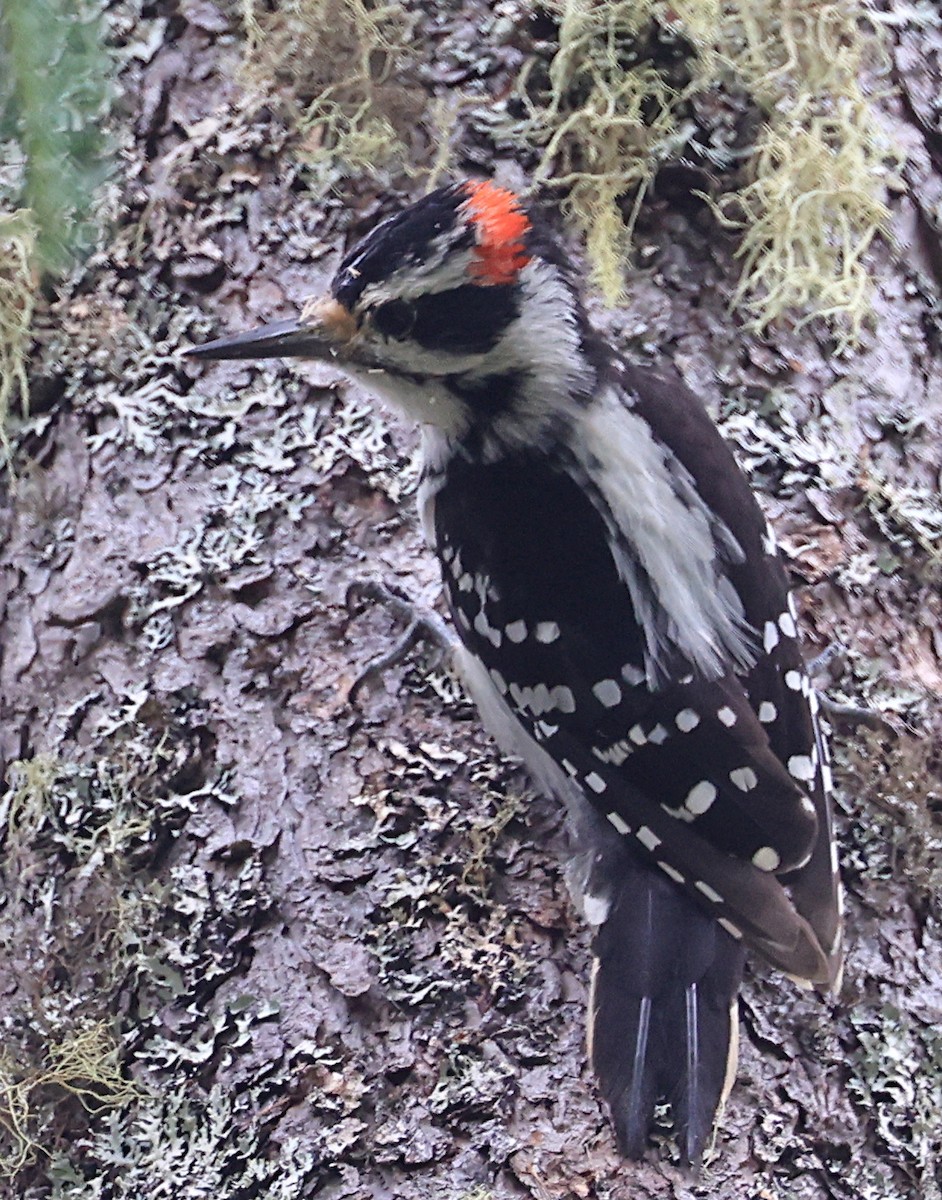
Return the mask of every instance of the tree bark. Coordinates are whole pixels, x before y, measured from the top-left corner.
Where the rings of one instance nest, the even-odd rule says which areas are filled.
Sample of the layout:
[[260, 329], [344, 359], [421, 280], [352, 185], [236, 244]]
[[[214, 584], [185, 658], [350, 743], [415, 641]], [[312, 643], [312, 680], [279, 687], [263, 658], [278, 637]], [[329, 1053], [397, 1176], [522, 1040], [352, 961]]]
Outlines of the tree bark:
[[[655, 189], [642, 216], [627, 308], [596, 315], [629, 354], [674, 365], [722, 422], [778, 531], [794, 576], [810, 656], [838, 645], [818, 682], [833, 701], [877, 710], [877, 730], [844, 711], [833, 718], [848, 920], [847, 974], [839, 1001], [821, 1000], [753, 961], [743, 991], [741, 1065], [708, 1168], [698, 1181], [673, 1166], [669, 1145], [640, 1164], [620, 1162], [586, 1064], [583, 1037], [589, 945], [561, 879], [561, 815], [497, 754], [431, 647], [421, 647], [351, 699], [355, 677], [403, 631], [381, 604], [345, 605], [351, 581], [379, 578], [430, 609], [439, 603], [438, 571], [416, 528], [416, 433], [324, 366], [223, 364], [206, 371], [176, 357], [189, 342], [289, 315], [327, 283], [342, 244], [412, 197], [360, 181], [322, 200], [309, 193], [282, 118], [245, 108], [230, 20], [202, 0], [153, 19], [123, 17], [125, 115], [117, 217], [107, 244], [44, 311], [38, 334], [32, 419], [17, 432], [16, 479], [7, 474], [0, 512], [0, 752], [9, 782], [0, 847], [6, 902], [0, 905], [0, 989], [4, 1044], [19, 1079], [33, 1080], [28, 1128], [51, 1155], [32, 1154], [10, 1185], [15, 1195], [424, 1198], [596, 1197], [853, 1198], [939, 1197], [942, 1054], [940, 695], [942, 684], [938, 524], [942, 419], [940, 29], [933, 21], [893, 31], [898, 90], [881, 101], [881, 120], [907, 158], [892, 203], [894, 231], [872, 249], [876, 323], [857, 350], [840, 356], [820, 323], [748, 333], [727, 308], [736, 281], [735, 242], [707, 214]], [[56, 1078], [35, 1083], [62, 1045], [96, 1026], [139, 1091], [124, 1098], [101, 1064], [91, 1113]], [[466, 130], [454, 162], [469, 169], [492, 153]], [[429, 16], [415, 36], [434, 38]]]

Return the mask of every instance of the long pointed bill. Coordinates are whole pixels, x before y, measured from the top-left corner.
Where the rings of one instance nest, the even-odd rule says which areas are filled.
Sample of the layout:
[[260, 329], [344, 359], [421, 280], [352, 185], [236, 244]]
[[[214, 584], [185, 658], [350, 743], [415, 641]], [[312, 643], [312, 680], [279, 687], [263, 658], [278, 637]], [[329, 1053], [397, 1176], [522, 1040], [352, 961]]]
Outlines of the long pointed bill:
[[190, 357], [215, 360], [290, 357], [325, 359], [335, 357], [356, 332], [356, 321], [337, 300], [326, 298], [305, 306], [301, 320], [290, 320], [268, 324], [241, 334], [215, 340], [204, 345], [190, 348], [185, 353]]

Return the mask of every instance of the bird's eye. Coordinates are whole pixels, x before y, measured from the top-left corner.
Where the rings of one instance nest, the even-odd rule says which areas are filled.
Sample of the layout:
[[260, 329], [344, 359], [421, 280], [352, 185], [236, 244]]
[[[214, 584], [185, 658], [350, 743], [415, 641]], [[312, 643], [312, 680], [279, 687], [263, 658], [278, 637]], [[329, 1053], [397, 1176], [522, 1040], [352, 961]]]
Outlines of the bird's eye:
[[399, 339], [406, 337], [412, 330], [416, 319], [416, 313], [414, 305], [407, 301], [400, 299], [394, 299], [379, 305], [372, 314], [374, 326], [384, 336]]

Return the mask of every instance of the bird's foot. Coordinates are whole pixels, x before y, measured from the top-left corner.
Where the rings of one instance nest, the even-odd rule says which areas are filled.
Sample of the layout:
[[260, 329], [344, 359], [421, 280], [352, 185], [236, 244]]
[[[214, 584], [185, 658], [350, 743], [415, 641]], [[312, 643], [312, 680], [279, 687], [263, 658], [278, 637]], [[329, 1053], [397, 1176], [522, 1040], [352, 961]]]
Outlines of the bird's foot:
[[836, 640], [828, 644], [823, 651], [808, 663], [807, 670], [812, 679], [819, 678], [822, 682], [818, 695], [821, 709], [832, 721], [853, 726], [861, 725], [879, 731], [896, 733], [892, 723], [876, 709], [851, 703], [842, 703], [831, 699], [823, 689], [829, 682], [836, 683], [846, 666], [847, 647], [842, 643]]
[[406, 624], [405, 632], [389, 650], [370, 661], [355, 678], [348, 693], [351, 703], [355, 703], [358, 694], [363, 688], [381, 677], [386, 670], [401, 663], [415, 646], [423, 641], [434, 643], [449, 660], [459, 644], [457, 637], [437, 614], [430, 610], [417, 608], [414, 604], [389, 586], [377, 580], [360, 580], [352, 582], [346, 592], [345, 603], [349, 614], [353, 616], [362, 602], [371, 601], [380, 603]]

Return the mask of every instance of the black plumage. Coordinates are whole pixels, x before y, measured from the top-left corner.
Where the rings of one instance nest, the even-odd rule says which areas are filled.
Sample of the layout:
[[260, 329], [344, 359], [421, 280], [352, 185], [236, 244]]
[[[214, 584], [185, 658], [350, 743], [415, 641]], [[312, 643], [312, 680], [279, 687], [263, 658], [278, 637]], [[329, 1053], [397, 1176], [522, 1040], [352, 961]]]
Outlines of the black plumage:
[[590, 1003], [590, 1057], [612, 1115], [622, 1153], [638, 1158], [647, 1144], [652, 1111], [659, 1100], [670, 1100], [685, 1159], [697, 1161], [712, 1131], [716, 1109], [729, 1083], [729, 1068], [735, 1061], [736, 1014], [735, 1001], [741, 978], [745, 949], [661, 875], [625, 857], [616, 876], [610, 914], [596, 935], [592, 949], [596, 959]]
[[[437, 538], [445, 557], [445, 585], [460, 633], [487, 668], [497, 672], [506, 686], [507, 704], [554, 759], [573, 761], [563, 750], [572, 741], [584, 762], [581, 779], [596, 771], [608, 784], [604, 796], [587, 789], [588, 798], [601, 807], [621, 809], [620, 786], [628, 782], [668, 809], [681, 810], [685, 796], [705, 780], [718, 790], [717, 800], [693, 822], [696, 832], [722, 851], [748, 861], [763, 847], [773, 847], [782, 865], [800, 865], [812, 847], [816, 819], [800, 804], [805, 794], [770, 747], [766, 732], [750, 706], [742, 682], [732, 674], [706, 681], [679, 657], [672, 666], [673, 682], [653, 691], [645, 683], [643, 641], [638, 620], [611, 555], [605, 525], [586, 494], [566, 471], [551, 468], [544, 453], [527, 452], [489, 464], [456, 457], [436, 494]], [[563, 686], [572, 694], [572, 711], [524, 703], [540, 685], [549, 690]], [[754, 772], [757, 781], [746, 790], [729, 777], [738, 768]], [[617, 685], [618, 703], [600, 699], [596, 690], [604, 680]], [[536, 627], [552, 621], [561, 631], [552, 641], [541, 641]], [[786, 602], [783, 579], [778, 593], [770, 597], [770, 610], [779, 613]], [[754, 524], [755, 507], [749, 493], [744, 519]], [[735, 723], [728, 727], [717, 714], [728, 711]], [[795, 743], [791, 751], [808, 753], [808, 745]]]
[[473, 234], [459, 219], [459, 208], [465, 198], [458, 187], [446, 187], [429, 194], [419, 203], [384, 220], [353, 246], [340, 262], [331, 287], [332, 295], [348, 309], [354, 309], [363, 291], [371, 285], [385, 279], [407, 264], [421, 264], [427, 256], [430, 245], [444, 234], [456, 231], [455, 245], [473, 245]]
[[[785, 673], [802, 669], [796, 641], [782, 634], [770, 653], [760, 646], [752, 669], [707, 680], [678, 654], [670, 664], [670, 680], [652, 689], [645, 674], [643, 630], [613, 561], [606, 523], [563, 453], [554, 456], [541, 447], [487, 461], [471, 439], [435, 482], [435, 530], [449, 603], [462, 638], [485, 667], [514, 715], [609, 825], [590, 840], [596, 851], [582, 884], [585, 896], [604, 898], [606, 912], [593, 944], [596, 961], [590, 1022], [590, 1053], [624, 1153], [636, 1158], [644, 1148], [655, 1102], [669, 1099], [688, 1160], [700, 1158], [727, 1080], [745, 940], [789, 973], [826, 983], [835, 968], [823, 958], [813, 926], [822, 904], [796, 915], [771, 869], [806, 865], [825, 803], [822, 789], [816, 814], [785, 765], [793, 755], [810, 755], [814, 734], [806, 693], [784, 685]], [[756, 631], [788, 611], [788, 585], [760, 510], [698, 400], [656, 378], [652, 387], [629, 370], [624, 377], [626, 401], [658, 406], [659, 436], [689, 447], [686, 463], [713, 510], [746, 553], [726, 570]], [[683, 801], [707, 782], [717, 793], [705, 813], [688, 814]], [[764, 724], [757, 715], [761, 702], [776, 704], [776, 720]], [[770, 855], [762, 872], [751, 865]]]

